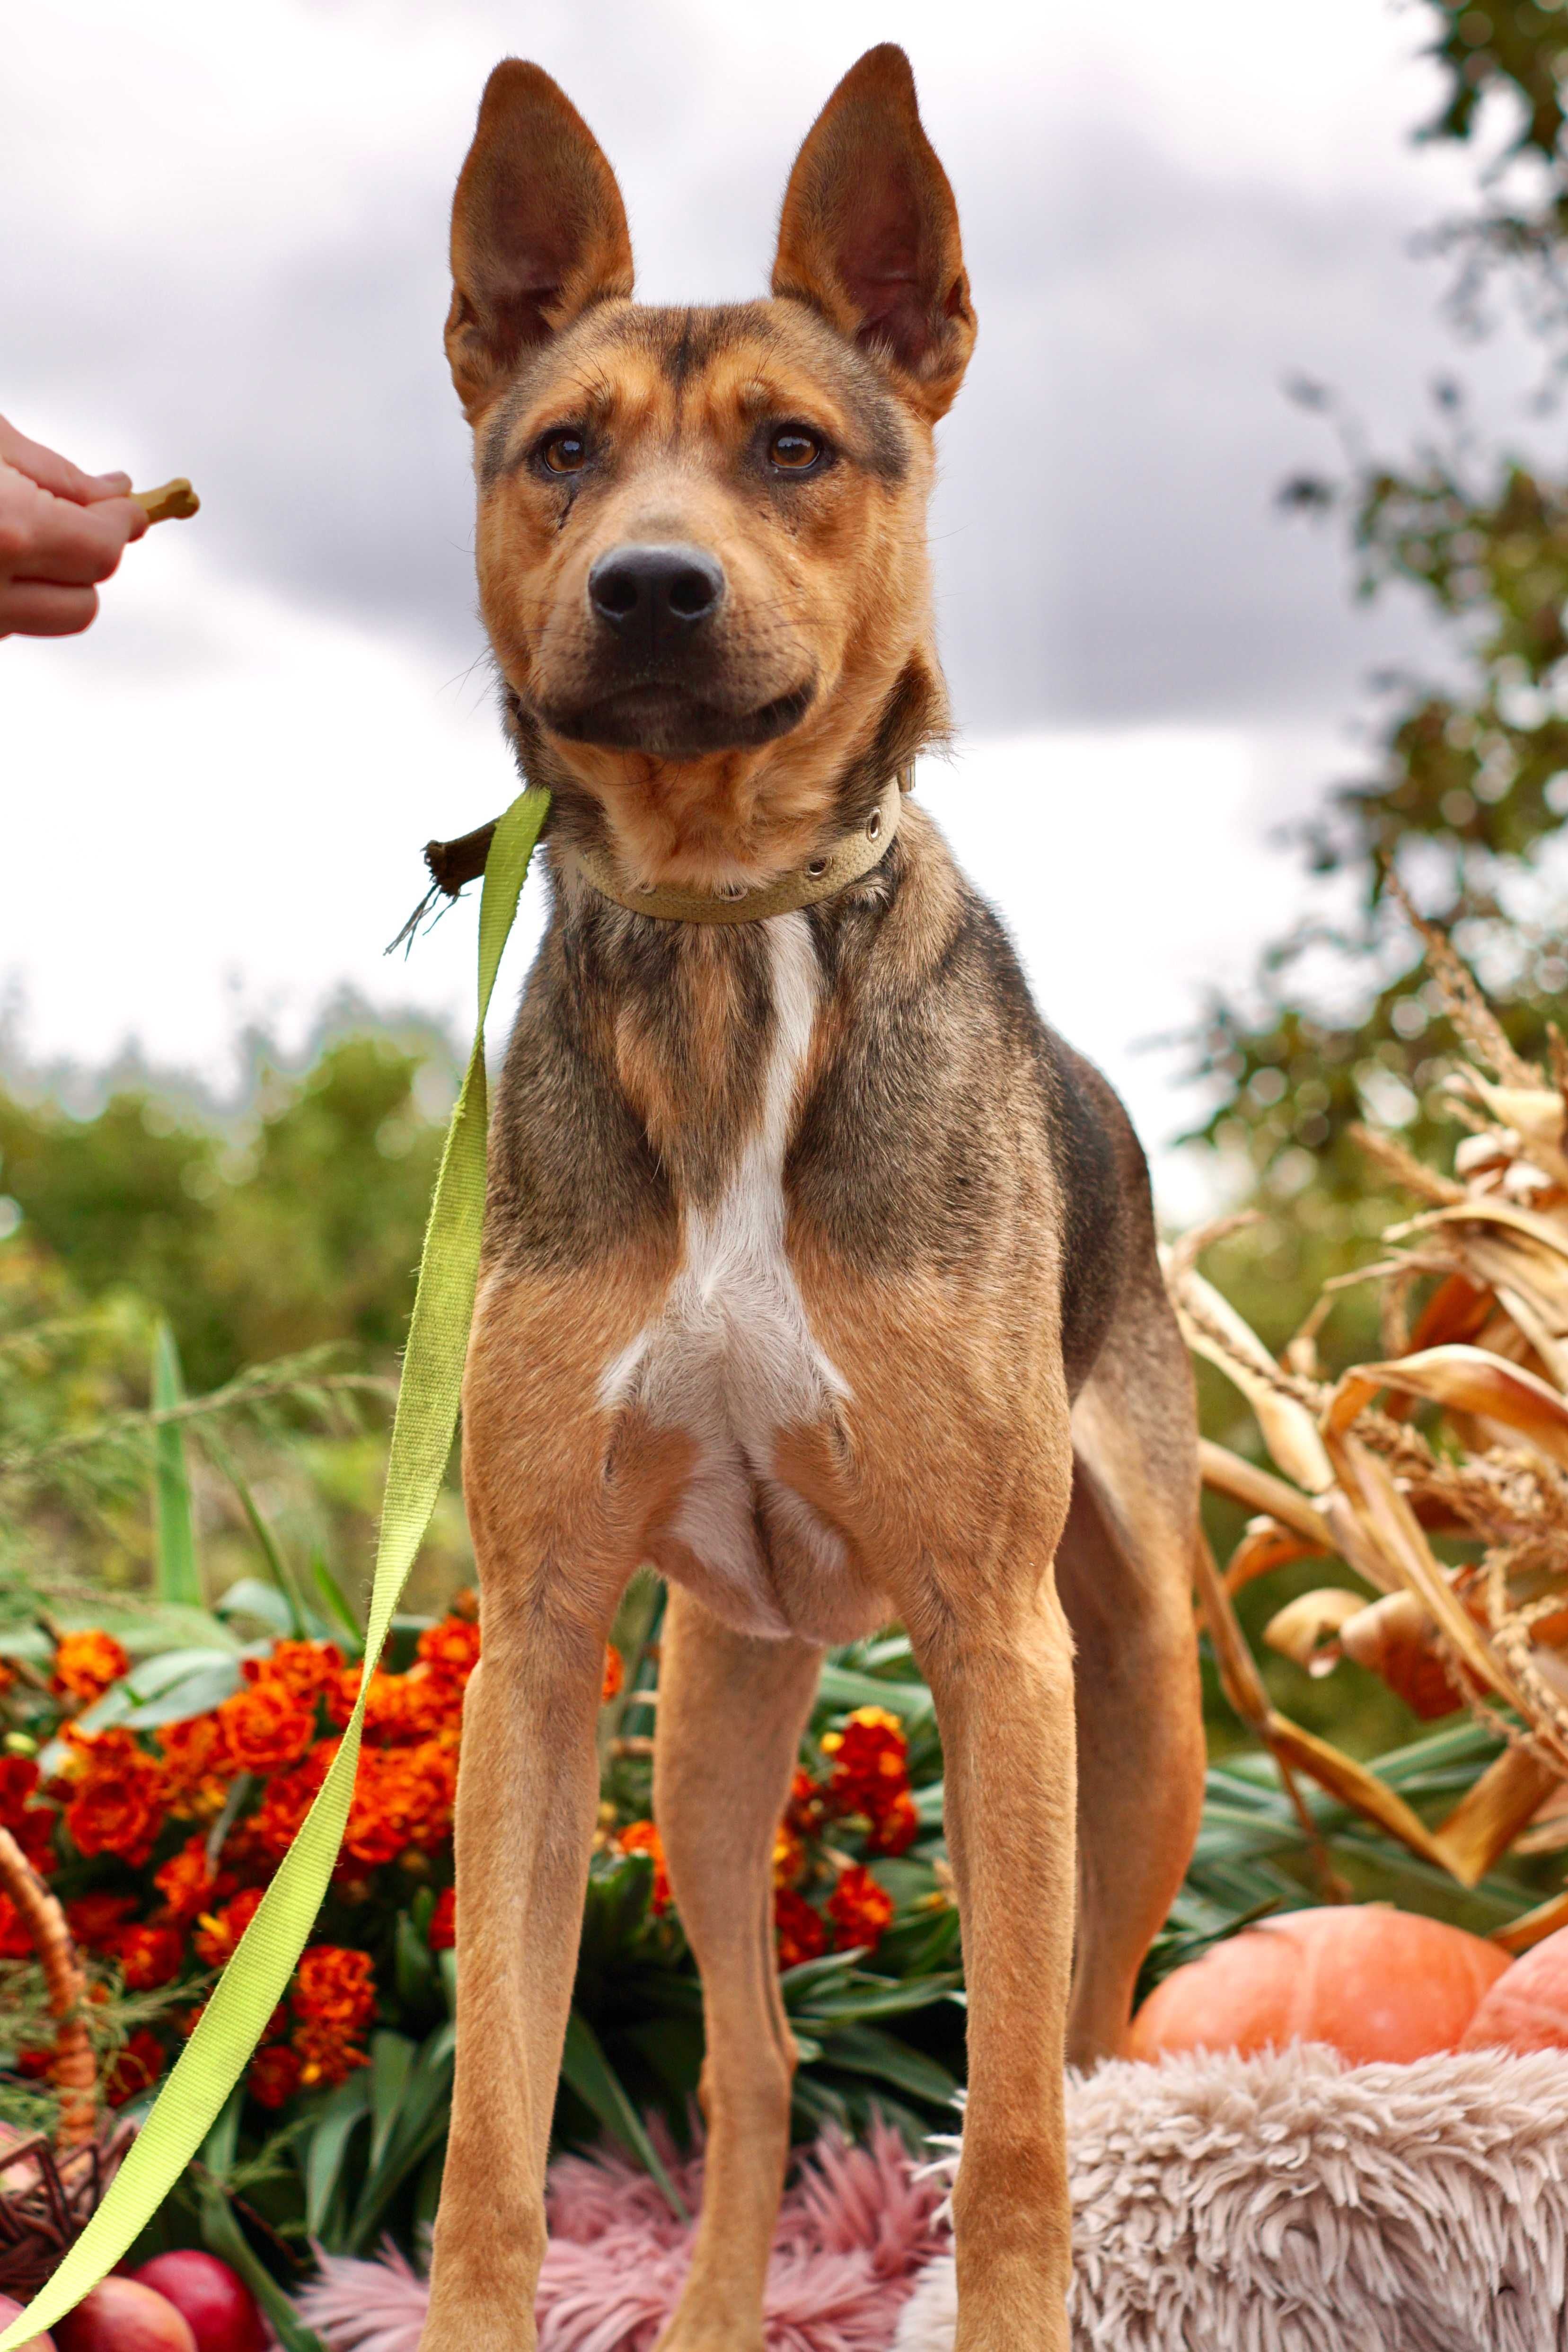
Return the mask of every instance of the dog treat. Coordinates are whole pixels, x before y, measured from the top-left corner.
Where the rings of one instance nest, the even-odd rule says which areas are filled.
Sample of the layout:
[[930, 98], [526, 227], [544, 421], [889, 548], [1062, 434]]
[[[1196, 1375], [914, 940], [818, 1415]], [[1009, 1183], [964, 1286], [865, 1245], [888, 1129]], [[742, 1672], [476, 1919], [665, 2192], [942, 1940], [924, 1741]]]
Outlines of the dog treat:
[[167, 520], [182, 520], [193, 518], [199, 510], [200, 502], [187, 478], [176, 478], [154, 489], [131, 492], [131, 497], [144, 509], [150, 525]]

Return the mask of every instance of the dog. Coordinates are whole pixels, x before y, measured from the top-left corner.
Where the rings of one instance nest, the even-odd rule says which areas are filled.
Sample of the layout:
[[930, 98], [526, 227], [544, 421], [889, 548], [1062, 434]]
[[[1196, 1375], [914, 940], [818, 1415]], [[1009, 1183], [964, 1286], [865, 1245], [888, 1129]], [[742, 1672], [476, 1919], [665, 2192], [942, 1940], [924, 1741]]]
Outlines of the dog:
[[703, 1979], [707, 2184], [689, 2279], [658, 2352], [763, 2352], [763, 2285], [787, 2155], [794, 2048], [775, 1982], [770, 1857], [826, 1648], [901, 1622], [935, 1698], [968, 1992], [969, 2097], [954, 2213], [961, 2352], [1065, 2352], [1071, 2252], [1062, 2074], [1120, 2048], [1141, 1960], [1182, 1878], [1198, 1824], [1204, 1758], [1191, 1580], [1198, 1508], [1194, 1390], [1159, 1273], [1146, 1163], [1112, 1089], [1037, 1015], [1007, 939], [900, 779], [947, 727], [924, 538], [935, 426], [959, 391], [976, 331], [952, 189], [922, 128], [905, 54], [882, 46], [846, 75], [802, 146], [784, 194], [770, 300], [699, 309], [639, 307], [617, 182], [584, 121], [539, 67], [508, 59], [489, 78], [454, 201], [447, 359], [474, 436], [479, 592], [521, 770], [551, 791], [551, 917], [518, 1013], [491, 1119], [487, 1234], [464, 1390], [464, 1486], [481, 1579], [482, 1662], [468, 1691], [457, 1814], [458, 1997], [456, 2084], [423, 2352], [525, 2352], [545, 2237], [542, 2182], [598, 1797], [595, 1735], [605, 1643], [625, 1584], [644, 1561], [668, 1579], [653, 1799], [676, 1901]]

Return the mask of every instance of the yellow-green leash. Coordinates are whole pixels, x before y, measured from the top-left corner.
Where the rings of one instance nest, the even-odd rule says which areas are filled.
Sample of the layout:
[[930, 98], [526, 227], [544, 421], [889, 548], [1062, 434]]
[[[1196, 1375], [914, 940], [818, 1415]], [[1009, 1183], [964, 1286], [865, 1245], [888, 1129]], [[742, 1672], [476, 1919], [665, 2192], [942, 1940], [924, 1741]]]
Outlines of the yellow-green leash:
[[9, 2352], [49, 2328], [110, 2272], [150, 2221], [210, 2130], [254, 2051], [310, 1934], [341, 1847], [353, 1790], [368, 1685], [434, 1508], [453, 1439], [477, 1281], [486, 1186], [487, 1095], [483, 1031], [496, 975], [550, 799], [545, 791], [525, 790], [498, 823], [486, 861], [479, 924], [478, 1021], [471, 1055], [447, 1139], [430, 1211], [392, 1437], [382, 1524], [370, 1603], [361, 1694], [323, 1785], [101, 2205], [44, 2287], [0, 2338], [0, 2352]]

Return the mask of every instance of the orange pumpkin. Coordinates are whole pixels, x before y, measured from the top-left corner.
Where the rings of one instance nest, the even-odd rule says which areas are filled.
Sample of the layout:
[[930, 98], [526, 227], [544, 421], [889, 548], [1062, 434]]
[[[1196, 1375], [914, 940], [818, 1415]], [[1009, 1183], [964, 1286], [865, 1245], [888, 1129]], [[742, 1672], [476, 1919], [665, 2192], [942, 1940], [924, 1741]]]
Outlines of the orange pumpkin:
[[1482, 1998], [1510, 1964], [1502, 1950], [1468, 1933], [1426, 1917], [1372, 1905], [1310, 1909], [1286, 1914], [1221, 1943], [1163, 1979], [1132, 2021], [1128, 2055], [1143, 2060], [1203, 2048], [1247, 2055], [1298, 2041], [1330, 2043], [1350, 2063], [1404, 2062], [1458, 2046]]
[[1484, 1995], [1460, 2042], [1463, 2049], [1496, 2047], [1518, 2053], [1547, 2049], [1568, 2049], [1568, 1931], [1567, 1927], [1551, 1935], [1514, 1961]]

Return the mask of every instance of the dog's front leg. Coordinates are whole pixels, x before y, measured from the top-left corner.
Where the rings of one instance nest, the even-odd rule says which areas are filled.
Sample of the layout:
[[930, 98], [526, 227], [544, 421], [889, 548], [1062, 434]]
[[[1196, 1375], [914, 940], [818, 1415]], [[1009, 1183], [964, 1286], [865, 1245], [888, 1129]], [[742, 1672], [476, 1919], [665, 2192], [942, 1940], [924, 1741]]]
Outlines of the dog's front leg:
[[1075, 1744], [1071, 1640], [1047, 1564], [1010, 1600], [947, 1580], [938, 1608], [908, 1612], [920, 1661], [932, 1689], [945, 1755], [944, 1812], [961, 1916], [968, 2003], [969, 2092], [954, 2209], [959, 2314], [954, 2352], [1068, 2352], [1067, 2299], [1072, 2257], [1062, 2072], [1074, 1921]]
[[532, 2352], [536, 2286], [545, 2242], [542, 2176], [573, 1980], [598, 1790], [594, 1729], [603, 1671], [603, 1640], [549, 1621], [496, 1626], [487, 1606], [482, 1660], [467, 1690], [457, 1812], [458, 2035], [452, 2118], [434, 2246], [430, 2306], [421, 2352]]

